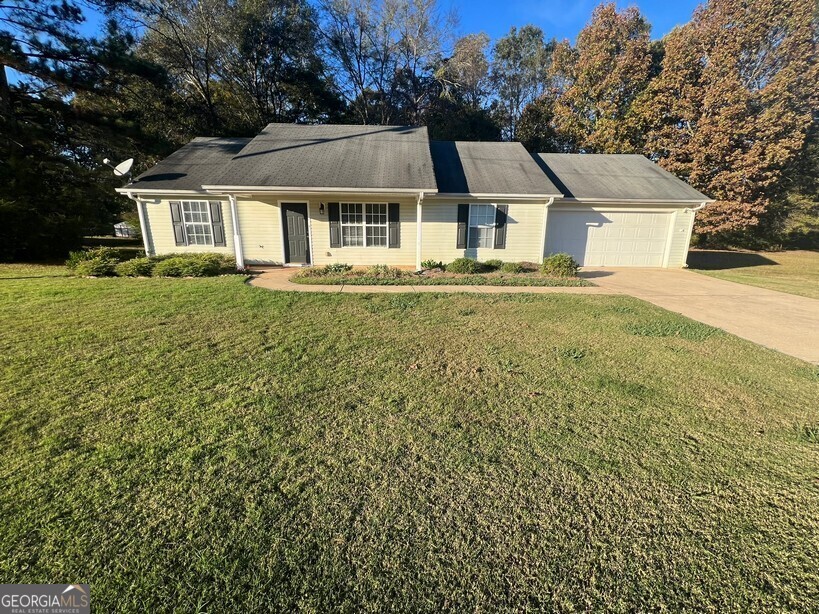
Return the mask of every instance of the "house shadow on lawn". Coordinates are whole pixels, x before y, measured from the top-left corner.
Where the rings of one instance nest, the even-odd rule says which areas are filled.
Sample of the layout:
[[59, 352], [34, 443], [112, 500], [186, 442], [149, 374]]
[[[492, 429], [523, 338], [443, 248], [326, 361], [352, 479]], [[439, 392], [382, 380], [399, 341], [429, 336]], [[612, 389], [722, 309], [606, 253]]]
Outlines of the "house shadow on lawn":
[[778, 263], [757, 253], [749, 252], [739, 252], [723, 250], [691, 250], [688, 255], [687, 262], [690, 268], [705, 270], [719, 270], [774, 265], [778, 265]]

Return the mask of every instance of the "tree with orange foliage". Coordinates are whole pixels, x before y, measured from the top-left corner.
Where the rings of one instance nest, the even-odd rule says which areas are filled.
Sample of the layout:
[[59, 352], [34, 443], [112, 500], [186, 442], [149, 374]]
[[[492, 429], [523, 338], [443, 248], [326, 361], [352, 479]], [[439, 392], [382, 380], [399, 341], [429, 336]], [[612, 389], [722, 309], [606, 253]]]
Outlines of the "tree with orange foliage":
[[618, 12], [614, 3], [602, 4], [595, 8], [590, 23], [579, 32], [575, 48], [566, 41], [559, 44], [554, 53], [550, 72], [553, 124], [562, 141], [573, 142], [577, 150], [589, 152], [624, 153], [635, 151], [626, 129], [630, 125], [627, 121], [634, 100], [647, 85], [651, 75], [652, 59], [649, 36], [650, 27], [637, 8], [631, 7]]
[[719, 241], [736, 237], [756, 226], [778, 190], [784, 171], [799, 156], [819, 98], [819, 77], [814, 0], [711, 0], [696, 11], [692, 21], [667, 35], [662, 69], [636, 103], [632, 135], [644, 130], [643, 143], [634, 143], [664, 167], [718, 200], [698, 214], [696, 231]]

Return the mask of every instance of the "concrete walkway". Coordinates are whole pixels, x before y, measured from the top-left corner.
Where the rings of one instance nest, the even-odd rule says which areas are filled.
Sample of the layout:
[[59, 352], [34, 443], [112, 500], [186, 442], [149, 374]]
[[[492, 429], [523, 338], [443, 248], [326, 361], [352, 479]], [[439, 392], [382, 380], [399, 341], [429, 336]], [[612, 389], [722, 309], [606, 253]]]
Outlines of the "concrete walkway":
[[494, 286], [372, 286], [350, 285], [336, 286], [295, 284], [288, 279], [299, 269], [278, 267], [253, 270], [252, 285], [272, 290], [309, 292], [378, 293], [434, 292], [487, 293], [533, 293], [537, 294], [566, 293], [593, 295], [610, 294], [629, 295], [718, 328], [764, 346], [813, 363], [819, 363], [819, 300], [812, 299], [717, 279], [686, 270], [674, 269], [647, 269], [631, 268], [582, 270], [581, 276], [595, 283], [598, 287], [516, 287]]
[[290, 282], [290, 278], [299, 268], [269, 268], [251, 267], [254, 277], [250, 280], [251, 285], [272, 290], [310, 292], [341, 293], [433, 293], [437, 292], [450, 293], [534, 293], [538, 294], [561, 293], [588, 294], [615, 294], [618, 292], [597, 287], [576, 287], [492, 286], [446, 285], [429, 286], [421, 285], [347, 285], [311, 285]]
[[813, 363], [819, 363], [819, 300], [717, 279], [688, 270], [636, 269], [616, 269], [584, 270], [581, 275], [606, 290], [630, 295], [726, 331], [764, 346]]

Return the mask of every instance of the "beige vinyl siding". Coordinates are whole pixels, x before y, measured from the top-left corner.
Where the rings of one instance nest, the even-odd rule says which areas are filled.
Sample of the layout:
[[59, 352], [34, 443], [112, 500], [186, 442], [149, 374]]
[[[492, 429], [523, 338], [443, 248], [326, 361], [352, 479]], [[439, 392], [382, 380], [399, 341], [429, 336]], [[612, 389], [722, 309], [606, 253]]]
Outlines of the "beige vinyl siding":
[[[281, 212], [277, 199], [246, 199], [238, 198], [237, 203], [237, 210], [239, 221], [239, 228], [242, 239], [243, 254], [246, 264], [281, 264], [283, 260], [283, 246]], [[298, 202], [295, 198], [292, 202]]]
[[546, 203], [508, 203], [506, 249], [482, 248], [457, 249], [456, 243], [458, 203], [438, 202], [427, 200], [423, 202], [422, 219], [422, 256], [423, 260], [432, 259], [447, 263], [461, 257], [467, 257], [483, 261], [490, 259], [499, 259], [510, 262], [527, 261], [537, 262], [541, 259], [543, 220]]
[[199, 201], [215, 201], [220, 199], [212, 197], [192, 196], [190, 197], [177, 197], [163, 198], [156, 201], [146, 201], [145, 212], [149, 235], [149, 246], [153, 255], [162, 255], [174, 253], [192, 253], [213, 252], [234, 255], [233, 240], [233, 225], [228, 201], [221, 201], [222, 217], [226, 242], [226, 246], [200, 245], [176, 245], [174, 237], [169, 201], [182, 201], [186, 200]]
[[[416, 244], [416, 203], [414, 199], [386, 198], [382, 196], [368, 197], [342, 198], [336, 196], [319, 199], [311, 199], [309, 209], [311, 244], [313, 263], [319, 265], [334, 263], [344, 263], [354, 265], [365, 265], [384, 264], [398, 266], [415, 266]], [[400, 241], [400, 248], [376, 247], [347, 247], [331, 248], [329, 220], [327, 206], [328, 202], [399, 203]], [[325, 203], [325, 213], [320, 215], [319, 208], [321, 202]]]
[[669, 246], [668, 263], [668, 268], [677, 268], [685, 266], [687, 259], [691, 230], [695, 216], [694, 212], [681, 209], [676, 212], [671, 231], [672, 234]]

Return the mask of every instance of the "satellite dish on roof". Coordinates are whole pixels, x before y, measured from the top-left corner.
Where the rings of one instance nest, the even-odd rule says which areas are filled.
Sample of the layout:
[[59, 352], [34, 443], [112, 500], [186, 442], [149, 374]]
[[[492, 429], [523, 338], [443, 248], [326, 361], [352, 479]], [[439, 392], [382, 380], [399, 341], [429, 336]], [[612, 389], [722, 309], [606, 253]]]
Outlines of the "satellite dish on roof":
[[110, 160], [106, 158], [103, 161], [103, 163], [112, 168], [115, 176], [121, 177], [127, 175], [130, 171], [134, 163], [134, 159], [130, 158], [114, 166], [110, 164]]

